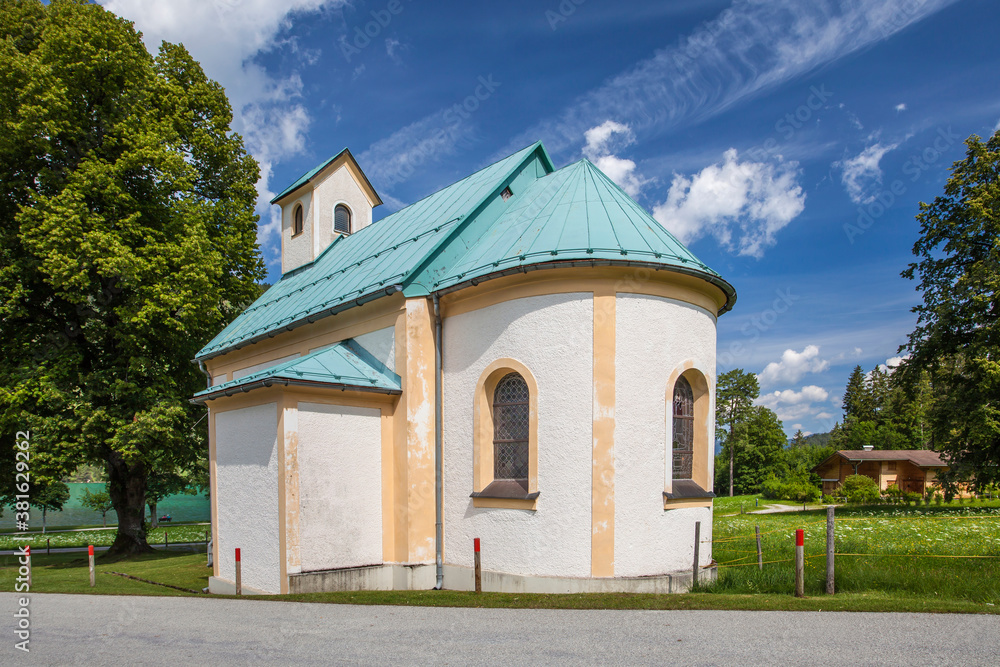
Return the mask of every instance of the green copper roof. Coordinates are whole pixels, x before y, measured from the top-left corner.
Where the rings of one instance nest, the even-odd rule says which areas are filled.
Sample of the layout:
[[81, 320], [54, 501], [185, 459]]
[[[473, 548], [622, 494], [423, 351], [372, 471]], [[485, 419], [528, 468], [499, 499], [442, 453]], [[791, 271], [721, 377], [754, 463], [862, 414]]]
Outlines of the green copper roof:
[[[320, 172], [342, 155], [346, 155], [356, 166], [357, 163], [349, 149], [345, 148], [344, 149], [301, 176], [293, 183], [270, 200], [270, 204], [274, 204], [287, 195], [293, 192], [307, 183]], [[361, 177], [374, 194], [374, 189], [368, 181], [366, 176], [361, 172]], [[381, 199], [376, 202], [381, 205]]]
[[679, 242], [616, 184], [589, 161], [582, 160], [533, 181], [523, 193], [514, 193], [507, 209], [487, 231], [469, 243], [467, 251], [450, 264], [448, 272], [437, 279], [431, 287], [438, 290], [490, 274], [533, 265], [576, 260], [612, 260], [616, 262], [643, 262], [685, 269], [689, 272], [719, 278], [717, 274]]
[[[469, 282], [507, 273], [548, 267], [558, 262], [567, 265], [640, 265], [694, 275], [718, 286], [728, 297], [722, 313], [735, 302], [735, 290], [689, 251], [595, 166], [585, 159], [555, 171], [542, 145], [538, 142], [348, 236], [340, 236], [311, 263], [286, 274], [197, 354], [201, 361], [347, 309], [401, 291], [408, 297], [455, 289]], [[508, 187], [512, 195], [505, 199], [501, 193]]]
[[277, 384], [316, 385], [332, 386], [347, 389], [385, 393], [401, 393], [400, 377], [386, 367], [351, 338], [301, 357], [241, 378], [213, 386], [195, 395], [192, 402], [201, 402], [221, 396], [245, 392], [255, 388]]

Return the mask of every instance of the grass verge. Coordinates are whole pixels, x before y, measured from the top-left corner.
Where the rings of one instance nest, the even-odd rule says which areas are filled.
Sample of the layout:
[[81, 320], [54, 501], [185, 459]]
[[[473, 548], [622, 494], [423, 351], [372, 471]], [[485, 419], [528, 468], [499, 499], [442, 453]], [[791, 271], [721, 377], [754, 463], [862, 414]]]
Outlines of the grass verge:
[[[753, 502], [753, 496], [725, 500], [737, 507], [737, 513], [725, 515], [725, 503], [716, 508], [713, 554], [721, 564], [719, 581], [697, 592], [683, 595], [593, 594], [562, 595], [475, 593], [452, 591], [365, 591], [258, 597], [253, 599], [340, 604], [401, 605], [535, 609], [681, 609], [959, 613], [1000, 614], [1000, 508], [994, 503], [957, 506], [880, 506], [837, 509], [837, 550], [841, 553], [859, 553], [867, 555], [837, 557], [837, 595], [824, 596], [825, 558], [824, 554], [825, 510], [763, 515], [738, 514], [738, 503]], [[201, 591], [210, 575], [203, 552], [161, 551], [132, 560], [97, 564], [97, 587], [90, 588], [85, 554], [34, 555], [32, 592], [132, 595], [191, 595], [184, 592], [110, 575], [111, 570], [174, 586]], [[792, 537], [796, 528], [806, 529], [807, 560], [806, 599], [793, 598]], [[18, 565], [16, 556], [0, 557], [0, 590], [13, 592]], [[757, 570], [753, 526], [760, 525], [763, 535], [765, 560], [780, 560]]]

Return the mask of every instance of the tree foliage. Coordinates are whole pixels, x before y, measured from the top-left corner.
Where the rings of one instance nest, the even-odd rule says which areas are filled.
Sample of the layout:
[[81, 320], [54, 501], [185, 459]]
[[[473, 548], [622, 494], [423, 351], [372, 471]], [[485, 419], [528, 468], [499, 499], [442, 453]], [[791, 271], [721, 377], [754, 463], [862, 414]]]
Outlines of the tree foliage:
[[29, 504], [42, 511], [42, 533], [46, 532], [46, 519], [48, 511], [61, 511], [63, 507], [70, 497], [69, 487], [61, 481], [51, 481], [47, 483], [36, 482], [31, 485]]
[[851, 503], [862, 504], [876, 502], [880, 497], [881, 493], [878, 482], [864, 475], [855, 474], [846, 477], [844, 481], [839, 488], [838, 493], [843, 495]]
[[751, 406], [744, 419], [736, 423], [732, 435], [724, 441], [720, 463], [733, 460], [733, 475], [731, 480], [728, 468], [725, 464], [717, 466], [716, 475], [716, 488], [720, 490], [732, 488], [736, 494], [755, 493], [771, 472], [783, 470], [786, 439], [781, 422], [772, 410], [762, 406]]
[[912, 386], [918, 383], [922, 373], [928, 374], [934, 398], [926, 410], [934, 447], [944, 453], [952, 468], [951, 475], [969, 480], [980, 489], [1000, 479], [1000, 323], [1000, 131], [984, 142], [975, 134], [966, 141], [966, 157], [954, 164], [942, 195], [929, 204], [922, 202], [916, 218], [920, 225], [920, 236], [912, 250], [917, 259], [901, 275], [916, 282], [923, 302], [914, 308], [918, 322], [904, 347], [910, 358], [903, 364], [904, 375]]
[[81, 499], [81, 505], [84, 507], [100, 513], [102, 517], [103, 526], [106, 527], [106, 514], [114, 508], [109, 494], [105, 491], [92, 492], [85, 488], [83, 497]]
[[222, 87], [210, 80], [182, 46], [164, 43], [153, 58], [130, 23], [85, 0], [22, 1], [0, 0], [0, 78], [6, 97], [0, 111], [0, 312], [3, 323], [0, 363], [0, 410], [4, 441], [12, 442], [14, 430], [32, 428], [32, 472], [62, 478], [84, 462], [104, 465], [109, 493], [120, 520], [112, 555], [148, 550], [143, 521], [148, 475], [158, 469], [189, 469], [205, 456], [205, 434], [192, 428], [204, 412], [186, 400], [204, 384], [204, 378], [190, 361], [197, 350], [253, 297], [265, 270], [256, 244], [255, 187], [259, 170], [230, 126], [232, 114]]
[[716, 417], [717, 437], [722, 440], [729, 454], [728, 474], [724, 477], [729, 481], [729, 497], [734, 495], [735, 464], [735, 454], [738, 443], [735, 432], [738, 425], [747, 421], [753, 413], [753, 403], [759, 396], [759, 385], [756, 375], [746, 372], [742, 369], [733, 369], [718, 377], [716, 393]]

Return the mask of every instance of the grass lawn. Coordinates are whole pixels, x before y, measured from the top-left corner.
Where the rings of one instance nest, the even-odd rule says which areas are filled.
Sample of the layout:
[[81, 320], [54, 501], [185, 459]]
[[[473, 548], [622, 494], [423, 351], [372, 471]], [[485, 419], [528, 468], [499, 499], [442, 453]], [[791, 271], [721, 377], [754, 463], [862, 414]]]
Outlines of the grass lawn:
[[[925, 507], [877, 506], [837, 509], [837, 552], [869, 555], [837, 557], [837, 595], [825, 596], [825, 510], [761, 515], [739, 514], [740, 501], [749, 509], [755, 496], [716, 500], [713, 554], [720, 565], [718, 582], [697, 592], [681, 595], [592, 594], [562, 595], [475, 593], [451, 591], [369, 591], [259, 597], [255, 599], [322, 603], [572, 609], [709, 609], [1000, 613], [1000, 502]], [[108, 574], [110, 570], [197, 591], [208, 585], [204, 553], [177, 551], [155, 553], [132, 561], [97, 565], [97, 587], [90, 588], [85, 554], [33, 555], [33, 592], [157, 595], [187, 595], [179, 591]], [[806, 599], [793, 598], [794, 529], [806, 530]], [[13, 591], [17, 572], [17, 557], [0, 557], [0, 590]], [[756, 568], [754, 525], [761, 527], [765, 561], [785, 561], [765, 564], [763, 572]], [[925, 558], [927, 554], [962, 558]]]
[[[198, 591], [207, 586], [211, 569], [206, 566], [206, 554], [188, 551], [170, 550], [142, 556], [137, 559], [104, 564], [99, 557], [96, 562], [96, 587], [90, 588], [87, 553], [32, 554], [32, 593], [89, 593], [123, 595], [190, 595], [177, 590], [124, 578], [108, 573], [112, 571], [123, 573], [149, 580]], [[19, 563], [17, 556], [0, 556], [0, 591], [14, 591]]]
[[[885, 594], [987, 606], [1000, 604], [1000, 501], [943, 505], [839, 507], [836, 511], [836, 584], [837, 594]], [[713, 594], [777, 594], [790, 592], [794, 585], [794, 530], [805, 530], [806, 576], [806, 595], [821, 596], [825, 588], [825, 550], [826, 510], [813, 510], [794, 513], [715, 515], [713, 538], [713, 556], [720, 565], [718, 581], [708, 589]], [[757, 568], [754, 527], [761, 527], [764, 570]]]
[[[64, 532], [30, 533], [19, 535], [10, 533], [0, 535], [0, 550], [9, 550], [14, 549], [28, 543], [36, 553], [44, 549], [50, 543], [53, 548], [62, 547], [109, 546], [113, 543], [116, 531], [115, 527], [104, 528], [94, 527], [84, 530], [69, 530]], [[192, 524], [161, 524], [157, 529], [149, 531], [146, 538], [150, 544], [164, 544], [164, 534], [168, 534], [170, 543], [193, 542], [205, 542], [205, 532], [210, 529], [208, 523], [194, 523]], [[27, 534], [32, 539], [20, 539]]]

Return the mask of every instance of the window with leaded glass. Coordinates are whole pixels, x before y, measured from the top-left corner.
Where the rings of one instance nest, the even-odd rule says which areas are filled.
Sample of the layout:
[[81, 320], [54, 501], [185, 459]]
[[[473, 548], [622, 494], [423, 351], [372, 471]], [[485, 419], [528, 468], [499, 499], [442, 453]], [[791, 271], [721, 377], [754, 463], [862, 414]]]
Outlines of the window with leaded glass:
[[504, 376], [497, 385], [493, 397], [494, 455], [494, 480], [528, 480], [529, 442], [529, 391], [524, 378], [515, 371]]
[[692, 478], [694, 427], [694, 400], [691, 385], [684, 377], [680, 377], [675, 385], [673, 399], [673, 469], [672, 478], [676, 480]]
[[341, 204], [335, 207], [334, 216], [334, 227], [335, 231], [347, 234], [351, 233], [351, 214], [349, 209], [345, 205]]

